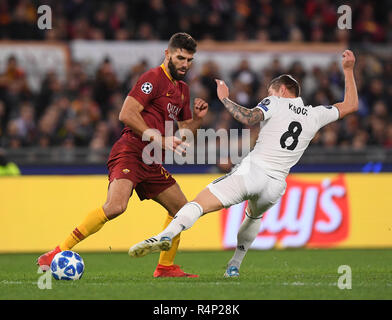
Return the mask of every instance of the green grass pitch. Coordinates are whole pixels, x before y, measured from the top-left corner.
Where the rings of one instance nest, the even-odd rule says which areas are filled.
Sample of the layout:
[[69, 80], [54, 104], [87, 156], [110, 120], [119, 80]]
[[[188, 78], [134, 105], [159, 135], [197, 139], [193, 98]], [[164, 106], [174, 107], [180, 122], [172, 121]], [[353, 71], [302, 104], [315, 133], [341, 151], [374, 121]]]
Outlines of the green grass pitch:
[[[392, 299], [392, 249], [366, 250], [328, 250], [293, 250], [249, 251], [241, 267], [241, 275], [239, 279], [224, 279], [223, 275], [227, 261], [232, 255], [232, 251], [179, 252], [175, 262], [182, 266], [185, 271], [200, 274], [198, 279], [176, 278], [162, 278], [156, 279], [152, 277], [158, 258], [157, 254], [135, 259], [130, 257], [124, 252], [81, 253], [86, 265], [85, 273], [80, 281], [51, 281], [51, 289], [40, 289], [37, 284], [40, 277], [35, 261], [39, 254], [0, 254], [0, 300], [17, 299], [17, 300], [70, 299], [77, 300], [81, 299], [180, 300], [246, 300], [277, 299], [335, 299], [339, 300], [374, 299]], [[338, 278], [348, 273], [337, 273], [340, 265], [348, 265], [351, 269], [351, 289], [338, 289]]]

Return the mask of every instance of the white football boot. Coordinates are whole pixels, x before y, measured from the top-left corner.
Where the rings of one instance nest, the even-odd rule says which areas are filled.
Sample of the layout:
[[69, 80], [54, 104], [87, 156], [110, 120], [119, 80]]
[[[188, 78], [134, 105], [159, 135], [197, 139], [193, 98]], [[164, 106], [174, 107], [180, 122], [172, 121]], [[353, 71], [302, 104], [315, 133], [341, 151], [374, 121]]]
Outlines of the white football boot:
[[171, 246], [172, 246], [172, 242], [171, 238], [167, 237], [162, 237], [159, 241], [156, 237], [152, 237], [137, 244], [131, 247], [128, 252], [129, 256], [134, 257], [142, 257], [146, 255], [151, 253], [170, 250]]

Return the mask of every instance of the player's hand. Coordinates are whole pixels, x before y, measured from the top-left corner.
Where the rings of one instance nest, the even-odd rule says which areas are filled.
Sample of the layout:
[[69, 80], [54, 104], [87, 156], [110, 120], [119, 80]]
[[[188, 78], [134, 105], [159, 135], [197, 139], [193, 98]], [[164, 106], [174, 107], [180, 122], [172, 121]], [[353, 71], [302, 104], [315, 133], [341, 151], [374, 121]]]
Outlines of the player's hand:
[[350, 50], [345, 50], [342, 55], [342, 64], [343, 70], [353, 70], [355, 62], [355, 57], [352, 51]]
[[217, 84], [217, 94], [218, 98], [222, 101], [224, 98], [228, 98], [229, 96], [229, 90], [227, 86], [224, 81], [219, 79], [215, 79], [215, 80]]
[[196, 98], [195, 97], [194, 102], [193, 114], [195, 118], [202, 118], [207, 114], [208, 110], [208, 103], [202, 99], [200, 98]]
[[185, 142], [179, 138], [174, 136], [169, 136], [167, 137], [163, 137], [162, 142], [162, 149], [169, 150], [173, 151], [179, 155], [185, 155], [186, 153], [186, 147], [189, 147], [189, 144]]
[[149, 141], [159, 146], [161, 149], [166, 150], [170, 150], [180, 155], [184, 155], [186, 152], [186, 147], [189, 147], [189, 144], [185, 142], [179, 138], [175, 136], [170, 136], [162, 137], [162, 135], [155, 129], [147, 129], [143, 134], [143, 141]]

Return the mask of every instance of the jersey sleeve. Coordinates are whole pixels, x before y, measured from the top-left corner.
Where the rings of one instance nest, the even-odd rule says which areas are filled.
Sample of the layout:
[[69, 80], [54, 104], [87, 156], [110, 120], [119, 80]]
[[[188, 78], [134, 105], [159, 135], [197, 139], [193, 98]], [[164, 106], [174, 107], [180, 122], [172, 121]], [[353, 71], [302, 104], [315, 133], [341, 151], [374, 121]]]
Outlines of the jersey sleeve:
[[326, 125], [339, 119], [339, 111], [337, 107], [333, 105], [326, 106], [322, 105], [314, 107], [314, 112], [318, 121], [320, 129]]
[[184, 98], [181, 111], [180, 112], [178, 119], [178, 121], [183, 121], [188, 120], [192, 118], [192, 112], [190, 106], [190, 97], [189, 88], [186, 86], [183, 92]]
[[149, 105], [152, 100], [159, 95], [159, 89], [157, 77], [154, 73], [150, 70], [140, 76], [136, 83], [129, 93], [128, 96], [134, 97], [137, 101], [145, 107]]
[[274, 96], [270, 96], [265, 98], [254, 108], [256, 108], [260, 109], [263, 113], [264, 117], [264, 120], [267, 120], [272, 117], [275, 112], [276, 112], [278, 105], [278, 100], [279, 98]]

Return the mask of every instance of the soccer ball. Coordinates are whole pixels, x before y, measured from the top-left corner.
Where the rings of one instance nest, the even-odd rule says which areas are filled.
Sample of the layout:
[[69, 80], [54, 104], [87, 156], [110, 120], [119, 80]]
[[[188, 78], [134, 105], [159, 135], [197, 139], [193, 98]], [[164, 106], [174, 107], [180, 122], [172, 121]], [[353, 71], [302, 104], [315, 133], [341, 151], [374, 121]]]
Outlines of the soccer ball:
[[78, 280], [82, 277], [85, 267], [83, 260], [78, 253], [71, 251], [63, 251], [56, 254], [51, 263], [50, 269], [53, 277], [57, 280]]

